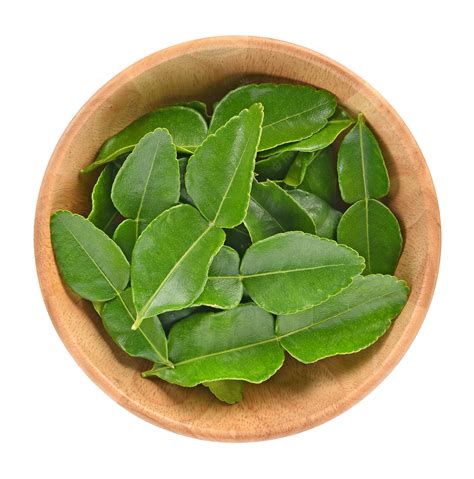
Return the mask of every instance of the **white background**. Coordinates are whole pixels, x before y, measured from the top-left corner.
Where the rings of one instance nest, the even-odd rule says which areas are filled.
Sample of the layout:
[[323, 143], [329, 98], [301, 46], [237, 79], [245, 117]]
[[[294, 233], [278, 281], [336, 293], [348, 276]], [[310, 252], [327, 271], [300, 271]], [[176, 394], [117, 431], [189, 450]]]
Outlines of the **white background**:
[[[1, 171], [1, 262], [2, 328], [0, 334], [1, 391], [0, 396], [0, 474], [1, 478], [174, 477], [211, 478], [262, 477], [385, 478], [416, 477], [473, 478], [473, 359], [474, 317], [472, 304], [473, 236], [472, 194], [474, 121], [473, 26], [468, 1], [287, 1], [238, 0], [231, 2], [185, 1], [15, 1], [0, 3], [1, 86], [0, 91]], [[363, 401], [344, 414], [318, 428], [291, 437], [260, 443], [234, 444], [213, 443], [186, 438], [152, 426], [121, 408], [95, 385], [75, 363], [59, 339], [46, 313], [37, 283], [33, 252], [33, 223], [36, 198], [46, 164], [63, 129], [82, 104], [105, 82], [131, 63], [152, 52], [186, 40], [222, 34], [248, 34], [272, 37], [294, 42], [319, 51], [352, 69], [380, 91], [401, 115], [419, 143], [434, 178], [441, 208], [443, 235], [442, 263], [436, 293], [425, 323], [408, 353], [390, 376]]]

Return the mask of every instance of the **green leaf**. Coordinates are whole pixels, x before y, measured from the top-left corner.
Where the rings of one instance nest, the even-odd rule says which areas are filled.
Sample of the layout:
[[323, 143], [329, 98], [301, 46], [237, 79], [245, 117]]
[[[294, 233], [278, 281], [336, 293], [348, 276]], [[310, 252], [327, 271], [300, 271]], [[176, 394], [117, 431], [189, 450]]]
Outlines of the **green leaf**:
[[303, 140], [278, 147], [274, 150], [264, 153], [280, 153], [293, 151], [306, 152], [314, 152], [325, 148], [334, 143], [334, 142], [341, 133], [354, 123], [354, 120], [343, 110], [339, 107], [337, 107], [335, 114], [330, 118], [326, 126], [313, 135]]
[[163, 128], [167, 129], [173, 138], [173, 142], [179, 151], [190, 153], [204, 140], [207, 134], [207, 125], [205, 120], [200, 113], [191, 108], [179, 106], [173, 106], [171, 107], [163, 108], [147, 114], [134, 121], [127, 127], [107, 140], [102, 146], [94, 162], [82, 170], [83, 174], [89, 172], [116, 159], [120, 155], [132, 151], [142, 137], [158, 128]]
[[332, 239], [336, 239], [337, 227], [341, 217], [341, 213], [333, 208], [323, 200], [311, 193], [298, 189], [293, 190], [289, 190], [288, 193], [308, 214], [312, 219], [315, 225], [315, 231], [318, 236]]
[[132, 298], [132, 292], [129, 287], [115, 298], [104, 305], [101, 314], [102, 319], [105, 329], [117, 345], [123, 350], [131, 356], [144, 358], [156, 363], [171, 364], [168, 359], [167, 340], [161, 323], [157, 316], [145, 319], [137, 330], [130, 329], [135, 320], [136, 312]]
[[239, 276], [239, 271], [240, 259], [238, 253], [230, 247], [223, 246], [214, 258], [209, 270], [207, 282], [203, 291], [194, 304], [196, 306], [201, 305], [205, 305], [221, 309], [230, 309], [235, 307], [241, 302], [243, 291], [243, 286]]
[[200, 312], [202, 312], [207, 309], [204, 307], [190, 307], [174, 311], [170, 311], [160, 314], [159, 318], [163, 326], [164, 331], [168, 334], [172, 326], [177, 322], [191, 315]]
[[297, 141], [309, 137], [325, 126], [329, 117], [334, 113], [336, 106], [336, 100], [333, 94], [323, 90], [317, 90], [311, 87], [298, 85], [278, 84], [253, 84], [240, 87], [227, 94], [216, 106], [209, 129], [211, 133], [215, 131], [243, 109], [257, 102], [262, 103], [265, 112], [260, 143], [258, 147], [259, 151], [266, 150], [282, 144]]
[[344, 201], [351, 204], [363, 199], [373, 199], [380, 198], [388, 194], [389, 188], [389, 178], [380, 147], [374, 135], [365, 123], [363, 115], [359, 114], [356, 125], [352, 128], [342, 141], [339, 149], [337, 165], [340, 191]]
[[276, 324], [276, 330], [282, 347], [300, 362], [311, 363], [332, 355], [354, 353], [371, 345], [386, 332], [394, 318], [398, 315], [407, 301], [408, 293], [408, 288], [405, 282], [390, 276], [372, 275], [363, 277], [359, 276], [354, 279], [351, 285], [338, 294], [331, 297], [326, 301], [313, 308], [297, 314], [278, 316]]
[[252, 243], [250, 236], [247, 230], [243, 224], [234, 228], [225, 230], [226, 236], [226, 240], [225, 245], [229, 246], [238, 252], [241, 257]]
[[180, 202], [182, 203], [189, 204], [195, 206], [192, 199], [187, 192], [185, 186], [185, 176], [188, 160], [187, 156], [182, 158], [178, 158], [179, 169], [180, 175]]
[[223, 230], [209, 224], [202, 217], [195, 208], [189, 205], [178, 205], [167, 210], [153, 220], [138, 238], [132, 257], [131, 281], [135, 306], [138, 312], [134, 328], [138, 327], [143, 319], [168, 311], [180, 309], [190, 306], [203, 291], [207, 278], [208, 271], [213, 258], [224, 242], [225, 236]]
[[366, 266], [364, 274], [377, 273], [394, 274], [402, 247], [403, 240], [397, 219], [387, 206], [376, 200], [370, 199], [359, 201], [350, 207], [343, 215], [340, 221], [337, 232], [338, 242], [346, 244], [356, 250], [366, 261]]
[[241, 223], [245, 217], [248, 206], [256, 154], [256, 150], [261, 134], [261, 125], [263, 117], [262, 105], [256, 104], [247, 109], [240, 112], [237, 116], [232, 118], [214, 134], [210, 134], [189, 160], [185, 177], [186, 189], [196, 206], [205, 217], [219, 227], [232, 227]]
[[202, 115], [205, 120], [209, 120], [210, 119], [210, 115], [209, 115], [207, 110], [207, 106], [204, 102], [196, 100], [190, 100], [192, 101], [185, 102], [175, 105], [176, 106], [182, 106], [186, 107], [191, 108], [198, 112]]
[[220, 381], [215, 381], [203, 383], [211, 391], [213, 395], [221, 401], [230, 404], [234, 404], [239, 402], [242, 400], [243, 392], [243, 381], [227, 380], [222, 380]]
[[288, 193], [273, 182], [268, 181], [264, 183], [254, 182], [252, 187], [250, 204], [248, 210], [244, 223], [254, 243], [263, 239], [285, 231], [291, 231], [296, 230], [311, 233], [315, 233], [315, 227], [311, 218]]
[[299, 186], [299, 189], [312, 193], [332, 205], [334, 205], [337, 195], [338, 186], [337, 181], [337, 176], [336, 163], [333, 157], [331, 149], [328, 148], [316, 153], [316, 157], [307, 167], [303, 180]]
[[241, 271], [245, 288], [254, 302], [265, 310], [275, 314], [290, 314], [307, 309], [320, 303], [349, 285], [353, 277], [361, 273], [364, 268], [364, 260], [351, 248], [313, 235], [293, 231], [276, 235], [253, 244], [247, 251], [242, 260]]
[[109, 164], [101, 173], [93, 189], [92, 196], [92, 209], [87, 219], [100, 229], [104, 231], [108, 236], [112, 236], [120, 220], [120, 214], [116, 209], [111, 199], [111, 192], [113, 181], [119, 168], [114, 164]]
[[141, 221], [150, 222], [163, 211], [174, 205], [178, 202], [180, 194], [180, 188], [179, 167], [176, 156], [176, 151], [170, 135], [167, 130], [157, 129], [151, 133], [146, 134], [140, 141], [125, 161], [114, 182], [111, 195], [113, 203], [117, 209], [124, 217]]
[[284, 183], [290, 186], [295, 187], [300, 185], [304, 179], [307, 170], [310, 165], [314, 160], [318, 154], [311, 152], [308, 153], [304, 152], [298, 152], [284, 179]]
[[268, 180], [283, 180], [287, 174], [296, 156], [296, 152], [285, 152], [283, 153], [279, 153], [257, 161], [255, 167], [255, 172], [259, 181]]
[[128, 260], [131, 261], [132, 253], [137, 240], [140, 235], [146, 227], [146, 223], [135, 220], [129, 219], [125, 219], [116, 229], [113, 238], [115, 242], [121, 249], [125, 255]]
[[51, 237], [57, 264], [63, 278], [70, 288], [82, 297], [91, 301], [104, 301], [112, 299], [128, 285], [130, 269], [129, 263], [118, 246], [103, 232], [82, 216], [66, 211], [59, 211], [51, 216]]
[[143, 377], [157, 376], [169, 382], [183, 386], [191, 387], [201, 383], [220, 380], [243, 380], [254, 383], [261, 383], [273, 375], [282, 366], [284, 359], [283, 351], [276, 340], [273, 316], [250, 303], [233, 309], [217, 313], [202, 313], [183, 319], [172, 327], [168, 339], [169, 357], [175, 367], [156, 366], [151, 370], [143, 373]]

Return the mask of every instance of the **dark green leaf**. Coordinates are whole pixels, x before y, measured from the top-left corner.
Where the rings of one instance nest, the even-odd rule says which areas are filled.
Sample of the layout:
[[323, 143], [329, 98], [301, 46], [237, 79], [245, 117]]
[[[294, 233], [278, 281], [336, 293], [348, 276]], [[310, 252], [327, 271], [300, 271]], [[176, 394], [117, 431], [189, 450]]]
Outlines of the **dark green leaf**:
[[139, 236], [146, 227], [146, 223], [131, 219], [127, 219], [118, 225], [115, 231], [113, 238], [115, 242], [121, 249], [125, 255], [128, 260], [131, 261], [132, 253], [136, 242]]
[[213, 258], [225, 241], [224, 231], [209, 224], [202, 217], [195, 208], [189, 205], [179, 205], [165, 211], [151, 222], [138, 239], [132, 257], [132, 269], [131, 273], [134, 302], [138, 312], [134, 328], [138, 327], [144, 318], [154, 316], [164, 312], [180, 309], [190, 306], [203, 291], [207, 278], [208, 271]]
[[101, 312], [104, 327], [117, 345], [131, 356], [145, 358], [156, 363], [171, 364], [168, 360], [167, 341], [161, 322], [156, 316], [145, 319], [137, 330], [130, 329], [135, 320], [136, 312], [132, 298], [132, 292], [130, 288], [121, 293], [113, 300], [105, 303]]
[[230, 247], [223, 246], [214, 258], [209, 270], [208, 277], [204, 290], [193, 305], [205, 305], [221, 309], [230, 309], [235, 307], [240, 303], [243, 292], [243, 286], [239, 276], [239, 271], [240, 259], [238, 253]]
[[244, 223], [254, 243], [270, 236], [286, 231], [291, 231], [296, 230], [311, 233], [315, 233], [315, 226], [311, 218], [287, 192], [271, 181], [263, 183], [254, 182], [252, 187], [250, 205]]
[[210, 133], [214, 132], [231, 118], [239, 113], [242, 109], [250, 107], [254, 103], [258, 102], [263, 104], [265, 113], [262, 130], [262, 134], [259, 146], [259, 151], [266, 150], [282, 144], [297, 141], [312, 135], [324, 127], [329, 117], [334, 113], [336, 106], [336, 100], [333, 94], [326, 91], [300, 85], [274, 84], [253, 84], [240, 87], [227, 94], [217, 105], [211, 120]]
[[380, 198], [388, 194], [389, 188], [389, 179], [383, 156], [376, 138], [366, 124], [363, 115], [359, 114], [356, 124], [345, 137], [341, 143], [338, 155], [338, 161], [337, 165], [339, 178], [339, 184], [343, 201], [353, 203], [363, 199], [373, 199]]
[[159, 318], [161, 322], [166, 333], [168, 334], [172, 326], [177, 322], [191, 315], [201, 312], [207, 308], [203, 307], [190, 307], [174, 311], [170, 311], [160, 314]]
[[345, 111], [338, 107], [334, 115], [329, 120], [326, 126], [313, 135], [305, 139], [295, 143], [292, 143], [275, 148], [275, 150], [268, 150], [272, 153], [295, 151], [304, 152], [314, 152], [325, 148], [332, 144], [341, 133], [354, 123], [354, 121]]
[[307, 168], [303, 180], [298, 188], [314, 194], [328, 203], [334, 205], [337, 195], [337, 176], [336, 163], [330, 148], [328, 148], [316, 153], [316, 157]]
[[391, 324], [391, 320], [398, 315], [407, 301], [408, 293], [408, 288], [405, 282], [390, 276], [373, 275], [363, 277], [359, 276], [354, 279], [351, 285], [338, 294], [331, 297], [326, 301], [311, 309], [293, 315], [277, 316], [276, 330], [281, 344], [293, 357], [304, 363], [312, 363], [329, 356], [352, 353], [356, 352], [369, 346], [385, 333]]
[[245, 288], [254, 302], [267, 311], [277, 314], [289, 314], [307, 309], [320, 303], [349, 285], [353, 277], [361, 273], [364, 268], [364, 260], [352, 249], [333, 241], [305, 233], [293, 231], [276, 235], [253, 244], [247, 251], [242, 260], [241, 271]]
[[180, 202], [188, 204], [195, 206], [192, 199], [187, 192], [185, 186], [185, 175], [188, 161], [188, 157], [178, 158], [180, 177]]
[[378, 201], [370, 199], [358, 201], [345, 212], [340, 221], [337, 232], [338, 241], [347, 245], [359, 252], [366, 260], [365, 274], [375, 273], [394, 274], [401, 251], [403, 241], [398, 221], [390, 209]]
[[87, 219], [100, 229], [104, 231], [108, 236], [112, 236], [120, 220], [120, 214], [116, 209], [111, 199], [111, 192], [113, 181], [119, 168], [114, 164], [109, 164], [101, 173], [93, 189], [92, 196], [92, 209]]
[[140, 141], [125, 161], [115, 179], [112, 189], [112, 200], [116, 208], [124, 217], [141, 221], [150, 222], [163, 211], [174, 205], [178, 202], [180, 194], [180, 188], [179, 167], [176, 156], [176, 151], [170, 135], [167, 130], [157, 129], [151, 133], [146, 134]]
[[217, 313], [203, 313], [188, 317], [175, 324], [170, 331], [168, 342], [170, 359], [173, 363], [173, 368], [156, 365], [153, 369], [142, 374], [146, 377], [156, 375], [169, 382], [190, 387], [201, 383], [219, 380], [243, 380], [254, 383], [261, 383], [273, 375], [281, 366], [284, 360], [284, 354], [275, 337], [273, 317], [253, 304], [249, 303], [233, 309]]
[[259, 181], [270, 180], [283, 180], [287, 174], [289, 169], [295, 158], [297, 153], [295, 152], [285, 152], [283, 153], [279, 153], [257, 161], [255, 167], [255, 172]]
[[51, 237], [58, 267], [65, 282], [80, 296], [91, 301], [105, 301], [113, 298], [126, 287], [129, 279], [130, 265], [118, 246], [103, 232], [82, 216], [74, 214], [68, 211], [59, 211], [51, 216]]
[[298, 189], [293, 190], [289, 190], [288, 193], [308, 214], [312, 219], [315, 225], [316, 234], [319, 236], [332, 239], [336, 239], [337, 227], [341, 217], [341, 213], [333, 208], [323, 200], [311, 193]]
[[238, 252], [241, 257], [252, 243], [250, 236], [247, 230], [244, 225], [238, 225], [237, 227], [230, 229], [225, 230], [226, 236], [226, 240], [225, 244], [229, 246]]
[[243, 390], [243, 381], [227, 380], [223, 380], [219, 381], [215, 381], [203, 383], [211, 391], [213, 395], [221, 401], [225, 402], [228, 404], [234, 404], [239, 402], [242, 400]]
[[186, 189], [197, 207], [208, 220], [221, 227], [232, 227], [241, 223], [245, 217], [248, 206], [256, 154], [256, 149], [260, 138], [263, 115], [262, 105], [254, 104], [247, 110], [243, 110], [212, 135], [210, 134], [189, 160], [185, 177]]
[[202, 115], [193, 109], [179, 106], [174, 106], [160, 109], [142, 116], [127, 127], [106, 141], [102, 146], [94, 162], [90, 165], [82, 170], [83, 173], [91, 171], [98, 167], [114, 160], [119, 156], [125, 153], [131, 152], [142, 137], [158, 128], [163, 128], [167, 129], [173, 138], [173, 142], [179, 151], [190, 153], [204, 140], [207, 134], [207, 125]]

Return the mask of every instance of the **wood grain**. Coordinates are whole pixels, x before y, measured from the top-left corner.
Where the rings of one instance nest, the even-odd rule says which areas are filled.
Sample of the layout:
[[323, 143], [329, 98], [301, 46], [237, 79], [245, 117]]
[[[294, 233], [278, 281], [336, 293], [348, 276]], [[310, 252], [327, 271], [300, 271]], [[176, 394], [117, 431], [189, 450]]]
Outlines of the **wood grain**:
[[[138, 416], [169, 430], [199, 438], [226, 441], [262, 440], [291, 434], [319, 425], [346, 410], [366, 395], [384, 379], [405, 353], [420, 327], [429, 306], [438, 273], [440, 249], [440, 223], [437, 199], [428, 168], [414, 139], [401, 119], [386, 101], [364, 81], [334, 61], [305, 48], [275, 40], [253, 37], [217, 37], [188, 42], [156, 53], [127, 68], [98, 91], [83, 107], [69, 125], [58, 143], [46, 171], [38, 200], [35, 227], [35, 247], [38, 276], [46, 306], [59, 335], [77, 362], [98, 385], [116, 401]], [[245, 83], [264, 80], [303, 83], [326, 89], [336, 94], [339, 103], [354, 113], [362, 110], [381, 143], [392, 182], [389, 204], [401, 222], [406, 243], [396, 275], [408, 281], [412, 289], [408, 303], [388, 334], [374, 346], [357, 354], [331, 358], [307, 367], [289, 358], [279, 373], [263, 385], [246, 385], [244, 402], [233, 406], [222, 405], [202, 387], [185, 389], [157, 380], [143, 380], [140, 375], [147, 362], [130, 358], [111, 342], [90, 305], [67, 291], [60, 278], [54, 260], [50, 239], [49, 220], [51, 213], [61, 207], [85, 214], [90, 206], [89, 194], [94, 177], [79, 176], [79, 170], [92, 161], [103, 141], [140, 116], [158, 107], [186, 100], [201, 99], [210, 105], [230, 89]]]

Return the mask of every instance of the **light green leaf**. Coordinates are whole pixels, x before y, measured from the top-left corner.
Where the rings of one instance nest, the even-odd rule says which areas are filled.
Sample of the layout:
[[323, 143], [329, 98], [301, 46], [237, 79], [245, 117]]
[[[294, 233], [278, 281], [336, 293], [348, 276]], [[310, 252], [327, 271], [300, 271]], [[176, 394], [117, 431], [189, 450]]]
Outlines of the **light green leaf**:
[[340, 221], [337, 232], [338, 242], [346, 244], [356, 250], [366, 261], [366, 268], [363, 274], [377, 273], [394, 274], [402, 247], [403, 240], [397, 219], [391, 211], [379, 201], [371, 199], [359, 201], [350, 207], [343, 215]]
[[170, 135], [167, 130], [157, 129], [151, 133], [146, 134], [140, 141], [125, 161], [116, 177], [112, 188], [111, 197], [116, 208], [124, 217], [137, 220], [139, 222], [150, 222], [163, 211], [174, 205], [178, 202], [180, 194], [180, 186], [179, 167], [174, 146]]
[[70, 288], [82, 297], [91, 301], [105, 301], [113, 298], [126, 287], [129, 279], [130, 267], [126, 258], [118, 246], [103, 232], [82, 216], [66, 211], [59, 211], [51, 216], [51, 237], [57, 264], [63, 278]]
[[176, 106], [182, 106], [186, 107], [191, 108], [200, 113], [206, 121], [210, 119], [210, 115], [209, 115], [207, 110], [207, 106], [204, 102], [196, 100], [190, 100], [192, 101], [185, 102], [175, 105]]
[[94, 162], [82, 170], [83, 173], [91, 171], [102, 165], [106, 164], [114, 160], [119, 156], [125, 153], [132, 151], [142, 137], [158, 128], [163, 128], [167, 129], [173, 138], [173, 142], [179, 151], [190, 153], [204, 140], [207, 134], [207, 125], [205, 120], [200, 113], [191, 108], [179, 106], [173, 106], [160, 109], [145, 115], [133, 122], [127, 127], [107, 140], [102, 146]]
[[152, 221], [139, 237], [135, 246], [132, 257], [131, 281], [135, 306], [138, 312], [134, 328], [138, 327], [144, 318], [154, 316], [164, 312], [180, 309], [190, 306], [203, 291], [207, 278], [208, 271], [213, 258], [225, 241], [224, 231], [209, 224], [202, 217], [195, 208], [189, 205], [178, 205], [167, 210]]
[[339, 107], [337, 107], [335, 114], [330, 118], [326, 126], [313, 135], [305, 139], [295, 143], [292, 143], [275, 148], [275, 150], [270, 150], [264, 153], [266, 154], [271, 153], [273, 154], [293, 151], [306, 152], [314, 152], [325, 148], [334, 143], [334, 142], [341, 133], [354, 123], [354, 120], [343, 110]]
[[245, 217], [248, 206], [256, 154], [256, 150], [261, 134], [261, 125], [263, 117], [262, 105], [256, 104], [247, 109], [240, 112], [237, 116], [232, 118], [214, 134], [210, 134], [189, 160], [185, 177], [186, 189], [196, 206], [205, 217], [219, 227], [233, 227], [241, 223]]
[[254, 302], [265, 310], [275, 314], [290, 314], [310, 308], [320, 303], [349, 285], [353, 277], [361, 273], [364, 268], [364, 260], [352, 249], [333, 241], [305, 233], [292, 231], [275, 235], [252, 245], [244, 255], [241, 265], [241, 273], [246, 290]]
[[239, 402], [242, 400], [243, 392], [243, 381], [225, 380], [215, 381], [203, 383], [211, 391], [213, 395], [221, 401], [230, 404], [234, 404]]
[[286, 231], [291, 231], [295, 230], [311, 233], [315, 233], [315, 226], [311, 218], [288, 193], [273, 182], [268, 181], [264, 183], [254, 182], [252, 187], [250, 204], [248, 210], [244, 223], [254, 243], [270, 236]]
[[363, 277], [359, 276], [354, 279], [351, 285], [333, 297], [313, 308], [297, 314], [278, 316], [276, 326], [277, 335], [281, 344], [293, 357], [304, 363], [311, 363], [332, 355], [354, 353], [369, 346], [385, 333], [394, 318], [398, 315], [407, 301], [408, 293], [408, 288], [405, 282], [391, 276], [372, 275]]
[[337, 175], [336, 162], [332, 155], [331, 147], [316, 153], [314, 160], [307, 166], [303, 181], [299, 184], [298, 188], [314, 194], [328, 203], [334, 206], [337, 195], [338, 186], [337, 181]]
[[123, 252], [128, 260], [131, 261], [132, 253], [137, 240], [139, 236], [146, 227], [146, 223], [131, 219], [127, 219], [119, 224], [114, 233], [113, 239]]
[[339, 149], [337, 165], [340, 191], [344, 202], [353, 203], [363, 199], [376, 199], [387, 195], [389, 191], [389, 178], [380, 147], [372, 131], [367, 127], [363, 115], [359, 114], [356, 125], [352, 128], [342, 141]]
[[117, 172], [118, 172], [118, 167], [114, 164], [109, 164], [101, 173], [93, 189], [92, 196], [92, 209], [87, 219], [100, 229], [104, 231], [108, 236], [112, 236], [120, 220], [120, 214], [116, 209], [111, 199], [111, 191], [113, 182]]
[[136, 312], [132, 298], [132, 290], [129, 288], [110, 301], [105, 304], [101, 312], [101, 316], [105, 329], [119, 347], [131, 356], [136, 357], [142, 357], [156, 363], [171, 364], [168, 359], [167, 342], [166, 336], [160, 321], [156, 316], [145, 319], [137, 330], [130, 329], [135, 320]]
[[258, 147], [259, 151], [266, 150], [282, 144], [297, 141], [312, 135], [325, 126], [329, 117], [334, 113], [336, 106], [336, 100], [333, 94], [323, 90], [317, 90], [311, 87], [296, 85], [267, 83], [267, 84], [253, 84], [240, 87], [227, 94], [216, 106], [209, 129], [212, 134], [230, 119], [242, 110], [257, 102], [263, 104], [265, 114], [263, 123], [261, 139]]
[[195, 306], [204, 305], [222, 309], [230, 309], [235, 307], [241, 302], [243, 291], [243, 286], [239, 276], [239, 271], [240, 259], [238, 253], [230, 247], [223, 246], [214, 258], [209, 270], [207, 282], [203, 291], [194, 304]]
[[146, 377], [155, 375], [169, 382], [189, 387], [206, 382], [229, 379], [260, 383], [272, 376], [283, 364], [284, 354], [275, 337], [273, 316], [250, 303], [230, 310], [217, 313], [202, 313], [185, 318], [174, 325], [168, 337], [169, 357], [173, 364], [173, 368], [156, 365], [152, 370], [142, 373]]
[[279, 153], [257, 161], [255, 167], [255, 171], [258, 181], [271, 180], [283, 180], [286, 176], [296, 156], [297, 152], [286, 152], [282, 153]]
[[336, 239], [337, 227], [341, 217], [341, 213], [333, 208], [323, 200], [311, 193], [298, 189], [293, 190], [289, 190], [288, 193], [308, 214], [312, 219], [315, 225], [316, 234], [321, 237]]
[[295, 187], [300, 185], [304, 179], [306, 172], [308, 168], [315, 159], [318, 153], [310, 152], [298, 152], [284, 179], [284, 183], [290, 186]]

